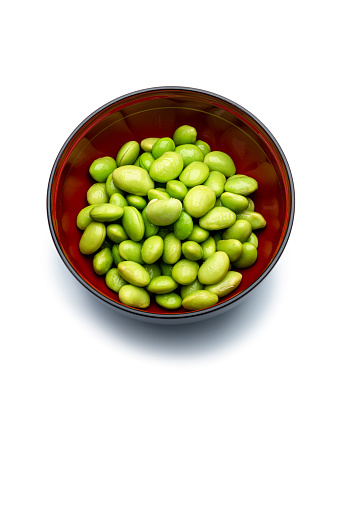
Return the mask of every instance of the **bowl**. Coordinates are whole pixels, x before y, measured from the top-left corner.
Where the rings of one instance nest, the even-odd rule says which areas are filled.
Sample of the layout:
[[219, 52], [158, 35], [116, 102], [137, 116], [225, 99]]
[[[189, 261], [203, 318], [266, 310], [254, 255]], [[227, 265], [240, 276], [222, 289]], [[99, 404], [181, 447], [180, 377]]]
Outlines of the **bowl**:
[[[253, 293], [258, 286], [276, 265], [289, 239], [294, 216], [294, 188], [290, 168], [281, 148], [267, 128], [252, 114], [241, 106], [215, 93], [192, 88], [171, 86], [145, 89], [130, 93], [113, 100], [90, 114], [71, 134], [61, 149], [52, 168], [47, 191], [47, 213], [50, 230], [56, 248], [64, 263], [77, 280], [97, 298], [127, 316], [156, 323], [180, 324], [212, 317], [231, 309]], [[184, 124], [195, 126], [199, 138], [207, 142], [212, 149], [226, 152], [233, 159], [238, 173], [254, 177], [258, 182], [258, 190], [253, 194], [256, 210], [264, 216], [267, 222], [266, 228], [258, 231], [259, 243], [258, 258], [255, 264], [243, 270], [243, 280], [234, 292], [220, 299], [217, 304], [206, 309], [195, 311], [178, 310], [174, 311], [163, 309], [154, 302], [145, 310], [129, 307], [119, 302], [118, 295], [106, 286], [104, 277], [99, 276], [93, 271], [92, 256], [83, 256], [79, 250], [79, 242], [82, 232], [76, 228], [76, 218], [79, 211], [86, 206], [86, 190], [94, 183], [88, 172], [91, 162], [97, 158], [107, 155], [115, 158], [118, 150], [126, 142], [132, 140], [140, 141], [145, 138], [172, 136], [176, 128]]]

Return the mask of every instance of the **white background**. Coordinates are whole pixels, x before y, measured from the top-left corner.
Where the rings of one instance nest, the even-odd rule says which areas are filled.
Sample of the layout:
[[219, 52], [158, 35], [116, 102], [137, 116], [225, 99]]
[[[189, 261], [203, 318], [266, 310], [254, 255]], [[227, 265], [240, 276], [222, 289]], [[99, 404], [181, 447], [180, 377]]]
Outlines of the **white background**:
[[[83, 2], [61, 1], [53, 3], [36, 1], [11, 3], [3, 8], [1, 36], [2, 59], [1, 98], [1, 329], [0, 358], [0, 507], [69, 508], [79, 507], [158, 508], [339, 507], [339, 449], [338, 240], [338, 112], [338, 32], [334, 1], [236, 2]], [[52, 165], [63, 143], [76, 126], [94, 110], [120, 95], [144, 88], [165, 85], [181, 85], [213, 91], [240, 104], [260, 119], [278, 140], [290, 164], [296, 188], [296, 216], [290, 240], [278, 264], [252, 297], [228, 314], [195, 326], [177, 328], [146, 325], [117, 315], [86, 291], [71, 275], [59, 257], [49, 234], [45, 204], [47, 185]]]

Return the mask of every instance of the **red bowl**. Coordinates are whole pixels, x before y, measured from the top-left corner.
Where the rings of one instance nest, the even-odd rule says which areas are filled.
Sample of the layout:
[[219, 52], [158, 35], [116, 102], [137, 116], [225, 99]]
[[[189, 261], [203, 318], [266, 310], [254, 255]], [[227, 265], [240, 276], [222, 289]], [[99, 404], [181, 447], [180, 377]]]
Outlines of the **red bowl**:
[[[140, 319], [155, 322], [181, 323], [210, 317], [230, 309], [250, 294], [274, 267], [286, 246], [291, 231], [294, 215], [294, 189], [292, 177], [287, 161], [279, 145], [267, 128], [246, 109], [223, 97], [210, 92], [184, 87], [158, 87], [130, 93], [118, 98], [103, 106], [90, 115], [77, 127], [64, 144], [56, 159], [50, 176], [47, 194], [47, 215], [52, 238], [63, 261], [74, 276], [94, 295], [121, 312]], [[207, 141], [212, 150], [221, 150], [230, 155], [234, 162], [238, 173], [249, 175], [258, 181], [259, 189], [252, 195], [257, 211], [262, 213], [267, 222], [266, 228], [257, 231], [259, 240], [258, 259], [254, 265], [241, 271], [243, 275], [242, 282], [234, 292], [223, 298], [214, 306], [198, 311], [176, 310], [172, 311], [161, 308], [154, 302], [145, 310], [135, 309], [120, 303], [117, 295], [106, 286], [104, 277], [97, 276], [92, 267], [92, 258], [81, 255], [78, 246], [82, 232], [76, 228], [76, 218], [79, 211], [87, 205], [85, 192], [93, 182], [88, 171], [91, 162], [97, 158], [107, 155], [115, 158], [118, 150], [126, 142], [132, 140], [140, 141], [145, 138], [172, 136], [176, 128], [183, 124], [193, 125], [198, 133], [198, 138]]]

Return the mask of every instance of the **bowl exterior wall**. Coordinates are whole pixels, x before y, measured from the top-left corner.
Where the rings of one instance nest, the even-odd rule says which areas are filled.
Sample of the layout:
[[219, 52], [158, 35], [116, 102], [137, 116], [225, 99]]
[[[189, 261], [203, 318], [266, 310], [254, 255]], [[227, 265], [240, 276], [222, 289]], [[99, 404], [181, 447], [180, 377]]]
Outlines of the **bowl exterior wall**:
[[[153, 322], [181, 323], [210, 317], [230, 309], [252, 292], [276, 264], [289, 238], [294, 216], [294, 190], [292, 176], [286, 159], [279, 145], [267, 128], [247, 110], [225, 98], [209, 92], [183, 87], [160, 87], [131, 93], [110, 102], [97, 110], [79, 125], [64, 144], [54, 164], [49, 181], [47, 196], [47, 214], [52, 237], [59, 254], [73, 275], [91, 292], [105, 302], [125, 314]], [[184, 310], [170, 311], [161, 308], [154, 302], [147, 310], [134, 309], [120, 303], [117, 295], [106, 286], [104, 278], [96, 275], [92, 266], [92, 257], [82, 256], [78, 246], [82, 232], [76, 228], [76, 218], [79, 211], [87, 205], [86, 198], [87, 189], [94, 183], [87, 170], [94, 159], [107, 155], [115, 158], [120, 147], [126, 142], [132, 140], [140, 141], [147, 137], [172, 137], [176, 128], [184, 124], [193, 125], [197, 130], [199, 139], [206, 141], [212, 149], [224, 151], [232, 157], [239, 174], [245, 174], [258, 180], [259, 188], [252, 196], [256, 206], [255, 210], [263, 214], [267, 222], [266, 228], [258, 231], [259, 243], [258, 260], [252, 267], [242, 270], [243, 279], [237, 290], [222, 299], [213, 307], [199, 311], [189, 312]]]

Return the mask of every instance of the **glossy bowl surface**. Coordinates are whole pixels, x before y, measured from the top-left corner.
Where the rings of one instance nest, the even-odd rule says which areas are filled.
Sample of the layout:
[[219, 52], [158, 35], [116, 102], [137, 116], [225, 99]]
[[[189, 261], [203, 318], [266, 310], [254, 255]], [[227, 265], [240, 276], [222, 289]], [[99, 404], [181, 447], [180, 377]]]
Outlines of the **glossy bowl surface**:
[[[260, 121], [244, 108], [225, 98], [210, 92], [184, 87], [159, 87], [137, 91], [120, 97], [101, 107], [85, 119], [68, 138], [57, 157], [52, 169], [47, 192], [47, 212], [49, 225], [53, 240], [62, 259], [73, 275], [92, 293], [108, 304], [130, 316], [156, 322], [182, 323], [195, 319], [203, 319], [230, 309], [252, 292], [276, 264], [289, 238], [294, 216], [294, 190], [292, 177], [286, 158], [274, 137]], [[255, 210], [263, 214], [267, 222], [266, 229], [255, 231], [259, 239], [258, 260], [252, 267], [242, 270], [243, 278], [239, 288], [226, 297], [221, 298], [215, 306], [198, 311], [171, 311], [161, 308], [154, 301], [148, 309], [142, 310], [132, 308], [120, 303], [117, 295], [106, 286], [104, 277], [96, 275], [92, 266], [92, 256], [86, 257], [81, 254], [78, 247], [82, 232], [76, 228], [76, 218], [79, 211], [87, 205], [86, 198], [87, 189], [94, 183], [88, 172], [91, 162], [97, 158], [107, 155], [115, 158], [118, 150], [126, 142], [132, 140], [140, 141], [147, 137], [172, 137], [176, 128], [184, 124], [193, 125], [198, 133], [198, 138], [208, 142], [212, 150], [221, 150], [230, 155], [239, 173], [251, 176], [258, 181], [259, 188], [252, 196], [255, 203]]]

